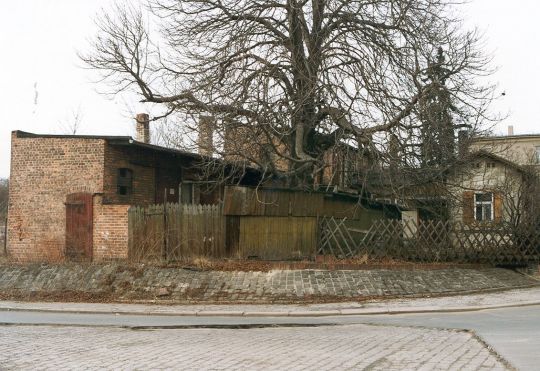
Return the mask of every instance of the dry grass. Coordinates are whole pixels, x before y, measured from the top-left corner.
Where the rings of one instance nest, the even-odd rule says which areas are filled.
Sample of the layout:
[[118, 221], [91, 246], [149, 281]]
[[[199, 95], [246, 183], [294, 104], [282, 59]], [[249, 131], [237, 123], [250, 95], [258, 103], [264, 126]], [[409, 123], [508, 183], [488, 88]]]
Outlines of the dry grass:
[[367, 256], [361, 256], [348, 259], [339, 259], [329, 256], [320, 256], [314, 261], [309, 260], [291, 261], [238, 260], [234, 259], [213, 259], [202, 257], [166, 264], [158, 264], [162, 267], [175, 267], [206, 271], [254, 271], [267, 272], [273, 270], [292, 270], [311, 269], [334, 270], [355, 270], [378, 269], [410, 269], [414, 270], [433, 269], [443, 269], [451, 267], [470, 268], [477, 268], [483, 266], [478, 264], [431, 263], [419, 263], [400, 261], [389, 259], [374, 261], [370, 261]]
[[[314, 260], [280, 261], [225, 259], [216, 259], [205, 257], [195, 257], [167, 263], [157, 261], [143, 262], [137, 262], [115, 261], [118, 270], [131, 270], [139, 277], [146, 267], [179, 268], [201, 271], [252, 271], [267, 272], [273, 270], [295, 270], [310, 269], [333, 270], [356, 270], [379, 269], [409, 269], [413, 270], [436, 269], [443, 269], [452, 267], [469, 268], [477, 268], [485, 266], [478, 264], [434, 263], [420, 263], [394, 260], [389, 258], [376, 260], [369, 259], [366, 255], [345, 259], [341, 259], [331, 256], [319, 256]], [[91, 264], [106, 264], [112, 262], [92, 263], [70, 263], [44, 259], [40, 262], [31, 262], [31, 263], [15, 261], [4, 255], [0, 255], [0, 265], [24, 265], [47, 264], [55, 265], [60, 264], [80, 264], [84, 265]]]
[[[40, 291], [32, 292], [17, 290], [11, 290], [0, 292], [0, 300], [57, 302], [116, 303], [138, 303], [167, 305], [190, 304], [305, 304], [338, 303], [343, 302], [363, 302], [376, 300], [383, 301], [404, 297], [395, 295], [346, 296], [330, 295], [309, 295], [301, 297], [292, 297], [284, 295], [272, 295], [262, 298], [258, 298], [255, 303], [252, 299], [230, 299], [229, 295], [204, 300], [201, 295], [205, 293], [206, 287], [201, 288], [189, 288], [182, 296], [174, 299], [157, 297], [153, 292], [132, 292], [126, 296], [110, 291], [95, 292], [91, 293], [79, 291]], [[458, 295], [460, 293], [431, 293], [427, 294], [407, 295], [405, 297], [414, 298]]]

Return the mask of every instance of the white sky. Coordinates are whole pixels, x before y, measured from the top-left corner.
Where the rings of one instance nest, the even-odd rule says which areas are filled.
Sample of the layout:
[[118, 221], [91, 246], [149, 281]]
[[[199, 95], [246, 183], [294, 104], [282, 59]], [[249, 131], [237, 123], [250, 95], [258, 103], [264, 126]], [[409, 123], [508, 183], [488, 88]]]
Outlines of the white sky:
[[[120, 96], [114, 99], [99, 94], [97, 90], [106, 88], [92, 82], [98, 77], [93, 72], [82, 68], [82, 63], [77, 59], [76, 50], [83, 50], [87, 39], [95, 33], [94, 17], [101, 8], [110, 6], [113, 0], [0, 0], [0, 44], [2, 51], [0, 57], [0, 178], [9, 176], [10, 136], [11, 130], [23, 130], [38, 133], [65, 133], [65, 125], [78, 109], [83, 115], [78, 134], [130, 135], [134, 133], [132, 119], [136, 112], [144, 112], [144, 106]], [[540, 132], [540, 127], [537, 120], [540, 115], [540, 28], [538, 24], [540, 13], [540, 2], [533, 0], [473, 0], [462, 9], [470, 27], [477, 26], [484, 31], [488, 50], [493, 52], [495, 66], [500, 68], [493, 78], [506, 95], [496, 108], [501, 111], [510, 111], [511, 117], [497, 128], [497, 132], [504, 133], [508, 124], [514, 125], [516, 134]]]

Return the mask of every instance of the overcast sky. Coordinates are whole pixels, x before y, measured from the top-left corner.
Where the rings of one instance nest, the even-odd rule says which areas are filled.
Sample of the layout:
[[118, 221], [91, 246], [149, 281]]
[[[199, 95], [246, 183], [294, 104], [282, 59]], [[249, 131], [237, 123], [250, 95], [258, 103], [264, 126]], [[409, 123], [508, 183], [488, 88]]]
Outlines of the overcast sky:
[[[23, 130], [38, 133], [65, 133], [67, 124], [73, 120], [74, 113], [80, 112], [82, 118], [78, 134], [130, 135], [134, 133], [132, 119], [135, 113], [144, 111], [144, 106], [121, 97], [111, 98], [99, 94], [100, 86], [95, 84], [96, 75], [82, 67], [75, 52], [84, 48], [87, 39], [95, 33], [94, 18], [101, 8], [110, 6], [113, 0], [27, 0], [9, 1], [5, 0], [0, 3], [0, 45], [2, 49], [0, 61], [0, 177], [9, 177], [10, 135], [11, 130]], [[540, 84], [540, 28], [537, 23], [540, 12], [540, 2], [533, 0], [473, 0], [462, 9], [468, 27], [478, 26], [484, 32], [487, 43], [486, 48], [493, 52], [494, 64], [500, 68], [493, 78], [499, 85], [501, 93], [506, 92], [504, 99], [498, 104], [497, 110], [511, 112], [510, 118], [496, 129], [503, 134], [507, 125], [512, 124], [517, 134], [539, 132], [540, 98], [538, 91]]]

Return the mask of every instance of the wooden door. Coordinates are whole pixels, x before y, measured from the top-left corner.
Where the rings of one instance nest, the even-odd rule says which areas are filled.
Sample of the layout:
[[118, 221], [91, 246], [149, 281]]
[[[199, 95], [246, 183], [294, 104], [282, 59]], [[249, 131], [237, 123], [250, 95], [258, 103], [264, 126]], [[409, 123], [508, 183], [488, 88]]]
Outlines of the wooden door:
[[156, 168], [155, 179], [156, 179], [155, 184], [156, 189], [155, 202], [158, 204], [164, 203], [165, 201], [169, 203], [175, 203], [179, 202], [178, 194], [179, 190], [179, 186], [181, 179], [181, 170], [172, 169], [166, 168]]
[[83, 262], [92, 260], [93, 234], [93, 199], [91, 193], [75, 193], [67, 196], [65, 205], [66, 209], [66, 258], [70, 261]]

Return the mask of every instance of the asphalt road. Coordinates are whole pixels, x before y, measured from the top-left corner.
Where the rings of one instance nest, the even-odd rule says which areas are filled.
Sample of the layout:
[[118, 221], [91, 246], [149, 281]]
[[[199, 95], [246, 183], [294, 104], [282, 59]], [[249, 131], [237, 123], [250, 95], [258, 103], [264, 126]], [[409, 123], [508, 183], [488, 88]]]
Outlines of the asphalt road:
[[0, 311], [0, 323], [14, 325], [19, 324], [46, 325], [150, 327], [204, 327], [209, 326], [222, 327], [259, 327], [281, 325], [303, 325], [316, 326], [320, 325], [371, 324], [378, 324], [404, 326], [418, 326], [432, 328], [455, 328], [472, 330], [514, 366], [521, 370], [540, 370], [540, 306], [525, 307], [485, 310], [476, 312], [411, 314], [396, 315], [356, 316], [315, 317], [206, 317], [97, 314], [88, 314], [12, 311]]

